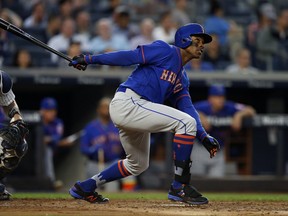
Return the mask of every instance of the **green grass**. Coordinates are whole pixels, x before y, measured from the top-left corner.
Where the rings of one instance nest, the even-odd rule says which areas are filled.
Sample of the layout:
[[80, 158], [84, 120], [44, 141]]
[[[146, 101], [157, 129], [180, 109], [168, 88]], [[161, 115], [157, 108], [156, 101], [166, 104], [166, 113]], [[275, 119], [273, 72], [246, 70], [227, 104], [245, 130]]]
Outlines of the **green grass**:
[[[202, 193], [207, 197], [208, 197], [210, 201], [288, 201], [288, 194], [270, 193], [271, 194], [265, 193]], [[128, 193], [103, 193], [103, 195], [112, 199], [137, 199], [154, 200], [163, 200], [167, 199], [167, 193], [161, 192], [144, 192], [138, 191], [140, 192]], [[16, 193], [12, 195], [14, 199], [67, 199], [72, 198], [66, 193]]]

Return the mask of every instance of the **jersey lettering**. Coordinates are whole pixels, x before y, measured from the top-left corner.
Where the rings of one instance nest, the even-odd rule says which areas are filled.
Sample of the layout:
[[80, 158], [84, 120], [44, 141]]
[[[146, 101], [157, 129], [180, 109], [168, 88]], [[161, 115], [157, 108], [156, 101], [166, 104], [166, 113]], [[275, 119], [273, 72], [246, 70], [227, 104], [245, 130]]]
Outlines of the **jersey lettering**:
[[167, 80], [169, 73], [169, 71], [167, 70], [163, 70], [162, 74], [160, 78], [160, 79], [165, 80]]
[[177, 75], [175, 75], [177, 74], [173, 72], [168, 70], [163, 70], [162, 74], [161, 75], [160, 79], [163, 80], [170, 82], [172, 84], [174, 84], [176, 80]]
[[174, 94], [182, 90], [183, 88], [183, 86], [180, 80], [181, 79], [177, 79], [176, 85], [175, 86], [173, 90]]

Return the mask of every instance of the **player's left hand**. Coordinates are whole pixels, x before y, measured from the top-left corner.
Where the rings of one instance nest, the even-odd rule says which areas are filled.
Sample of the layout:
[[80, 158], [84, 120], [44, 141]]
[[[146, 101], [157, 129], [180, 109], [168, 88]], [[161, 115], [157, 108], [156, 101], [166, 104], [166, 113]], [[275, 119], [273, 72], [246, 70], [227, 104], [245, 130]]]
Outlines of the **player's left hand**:
[[72, 67], [79, 69], [77, 70], [81, 70], [85, 71], [87, 67], [88, 64], [85, 59], [87, 57], [83, 54], [79, 54], [81, 55], [75, 56], [73, 57], [71, 63], [70, 61], [69, 66], [74, 66]]
[[202, 143], [207, 150], [210, 154], [210, 158], [213, 158], [216, 154], [219, 149], [220, 151], [220, 146], [217, 140], [213, 137], [209, 135], [207, 135], [202, 141]]

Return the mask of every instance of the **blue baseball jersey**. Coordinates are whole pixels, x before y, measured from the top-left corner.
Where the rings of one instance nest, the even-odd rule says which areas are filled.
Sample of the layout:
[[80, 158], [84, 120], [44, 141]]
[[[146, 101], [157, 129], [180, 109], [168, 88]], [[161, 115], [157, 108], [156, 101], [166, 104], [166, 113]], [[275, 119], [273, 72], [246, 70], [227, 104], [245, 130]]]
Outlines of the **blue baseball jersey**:
[[116, 66], [122, 66], [137, 65], [135, 69], [124, 83], [121, 84], [119, 88], [129, 88], [149, 101], [162, 104], [166, 100], [170, 101], [173, 106], [182, 111], [187, 113], [196, 119], [197, 123], [197, 137], [201, 139], [207, 135], [207, 134], [201, 124], [199, 116], [192, 103], [189, 92], [189, 79], [184, 68], [179, 48], [159, 40], [147, 45], [138, 46], [135, 50], [112, 52], [99, 55], [90, 56], [90, 62], [94, 64], [100, 64]]
[[[206, 100], [204, 101], [197, 102], [194, 104], [197, 111], [201, 111], [203, 113], [208, 116], [223, 117], [233, 117], [235, 113], [244, 109], [245, 107], [245, 105], [231, 101], [226, 101], [224, 105], [223, 109], [217, 112], [213, 112], [211, 104], [210, 102]], [[213, 127], [209, 133], [218, 140], [221, 145], [223, 146], [225, 137], [225, 131], [224, 131], [220, 128]]]
[[111, 120], [108, 125], [104, 125], [100, 120], [94, 120], [87, 125], [84, 129], [84, 134], [81, 138], [80, 144], [81, 152], [87, 156], [90, 160], [98, 161], [98, 153], [99, 149], [102, 149], [104, 153], [104, 161], [107, 162], [113, 161], [119, 159], [123, 156], [124, 152], [119, 138], [119, 134], [118, 130], [114, 125]]
[[64, 131], [64, 125], [62, 120], [58, 118], [55, 118], [54, 120], [47, 124], [44, 124], [43, 126], [44, 136], [49, 136], [51, 139], [50, 143], [48, 145], [54, 148], [57, 147], [59, 141], [62, 139]]

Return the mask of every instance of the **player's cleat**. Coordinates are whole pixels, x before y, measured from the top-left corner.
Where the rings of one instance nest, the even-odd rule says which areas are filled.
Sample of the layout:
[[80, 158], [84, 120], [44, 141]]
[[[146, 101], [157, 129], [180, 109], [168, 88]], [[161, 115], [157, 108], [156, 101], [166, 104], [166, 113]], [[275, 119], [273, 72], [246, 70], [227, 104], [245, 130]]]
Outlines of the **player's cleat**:
[[82, 188], [80, 186], [79, 182], [76, 182], [74, 186], [69, 190], [69, 194], [76, 199], [81, 199], [87, 201], [91, 203], [105, 203], [109, 202], [109, 199], [107, 198], [101, 197], [103, 196], [99, 194], [95, 191], [91, 192], [84, 192]]
[[201, 193], [197, 191], [197, 189], [192, 186], [186, 185], [185, 184], [182, 188], [176, 189], [174, 189], [171, 185], [168, 195], [168, 199], [174, 201], [178, 201], [186, 203], [192, 205], [199, 205], [206, 204], [208, 203], [208, 199], [205, 197], [203, 197]]
[[0, 201], [3, 200], [9, 200], [12, 195], [7, 191], [5, 185], [4, 185], [0, 183]]

